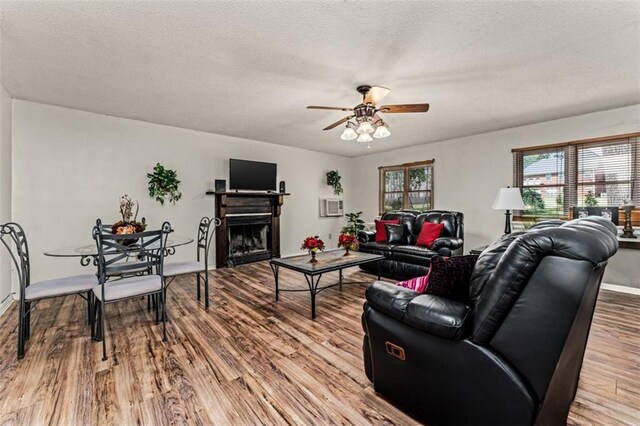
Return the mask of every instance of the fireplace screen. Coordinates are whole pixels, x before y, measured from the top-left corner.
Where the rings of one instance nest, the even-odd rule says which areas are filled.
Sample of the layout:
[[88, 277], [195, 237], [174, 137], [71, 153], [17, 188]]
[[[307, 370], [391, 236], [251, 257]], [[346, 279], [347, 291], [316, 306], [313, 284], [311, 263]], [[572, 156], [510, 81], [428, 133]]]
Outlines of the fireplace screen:
[[267, 252], [271, 250], [268, 243], [269, 224], [251, 224], [249, 225], [238, 225], [229, 227], [229, 255], [236, 257], [241, 256]]

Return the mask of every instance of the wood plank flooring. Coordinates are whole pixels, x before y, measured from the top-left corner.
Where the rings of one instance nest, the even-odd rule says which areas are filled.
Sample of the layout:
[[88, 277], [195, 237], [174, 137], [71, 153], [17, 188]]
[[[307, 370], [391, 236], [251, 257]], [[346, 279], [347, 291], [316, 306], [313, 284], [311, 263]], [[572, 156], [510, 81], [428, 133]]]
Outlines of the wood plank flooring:
[[[161, 342], [161, 327], [155, 325], [152, 313], [146, 310], [146, 301], [136, 300], [107, 306], [109, 361], [101, 362], [101, 345], [90, 341], [84, 301], [74, 296], [40, 303], [32, 315], [32, 336], [23, 361], [15, 360], [16, 304], [0, 318], [0, 424], [116, 424], [121, 425], [222, 424], [412, 424], [416, 422], [375, 394], [362, 369], [362, 333], [360, 321], [364, 290], [371, 277], [354, 269], [345, 272], [345, 281], [362, 283], [328, 290], [317, 296], [318, 319], [311, 321], [308, 293], [281, 293], [280, 303], [273, 302], [273, 280], [268, 264], [260, 263], [210, 272], [212, 306], [208, 312], [195, 301], [195, 280], [191, 277], [180, 278], [169, 287], [168, 343]], [[640, 297], [601, 291], [578, 392], [568, 420], [569, 424], [640, 424]], [[302, 288], [302, 276], [281, 269], [281, 288]], [[337, 273], [326, 275], [327, 280], [337, 279]]]

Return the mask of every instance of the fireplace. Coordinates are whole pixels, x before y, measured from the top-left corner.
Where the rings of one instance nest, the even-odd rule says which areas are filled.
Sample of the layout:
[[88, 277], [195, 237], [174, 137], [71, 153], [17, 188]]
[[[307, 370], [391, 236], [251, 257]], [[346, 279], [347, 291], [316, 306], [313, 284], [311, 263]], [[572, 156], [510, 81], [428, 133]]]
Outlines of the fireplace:
[[215, 236], [216, 242], [216, 268], [232, 267], [237, 265], [269, 259], [273, 257], [280, 257], [280, 248], [279, 221], [281, 207], [286, 194], [266, 192], [215, 192], [215, 216], [221, 220], [221, 225], [217, 228]]
[[271, 215], [249, 216], [239, 215], [241, 216], [227, 216], [228, 262], [230, 266], [262, 260], [272, 258], [271, 241], [270, 235], [271, 229]]

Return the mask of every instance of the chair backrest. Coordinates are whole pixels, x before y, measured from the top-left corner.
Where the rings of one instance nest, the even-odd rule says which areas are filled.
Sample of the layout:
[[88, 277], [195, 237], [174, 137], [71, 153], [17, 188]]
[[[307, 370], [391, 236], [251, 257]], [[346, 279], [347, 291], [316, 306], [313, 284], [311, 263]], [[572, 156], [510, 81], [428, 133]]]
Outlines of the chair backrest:
[[17, 272], [20, 285], [20, 297], [24, 298], [24, 289], [30, 285], [30, 266], [28, 245], [26, 235], [22, 227], [18, 223], [10, 222], [5, 224], [0, 224], [0, 239], [8, 251]]
[[[93, 230], [93, 237], [96, 242], [98, 257], [97, 255], [98, 276], [100, 283], [104, 284], [108, 276], [119, 275], [125, 275], [140, 269], [147, 269], [158, 275], [162, 275], [162, 269], [165, 253], [166, 241], [171, 228], [169, 222], [164, 222], [161, 229], [130, 234], [117, 235], [105, 232], [99, 219]], [[127, 258], [135, 256], [140, 260], [137, 262], [126, 262]]]
[[[204, 260], [206, 270], [208, 268], [209, 250], [212, 238], [215, 231], [215, 228], [221, 224], [221, 220], [215, 217], [212, 218], [204, 217], [200, 220], [198, 227], [197, 246], [197, 262]], [[211, 227], [213, 224], [213, 231], [211, 231]]]
[[[556, 222], [540, 223], [528, 230], [504, 236], [485, 250], [478, 258], [470, 283], [470, 298], [473, 308], [469, 326], [469, 339], [477, 344], [491, 348], [502, 356], [524, 377], [539, 400], [544, 400], [549, 389], [553, 389], [554, 398], [560, 398], [557, 392], [566, 396], [575, 391], [598, 291], [608, 259], [616, 253], [618, 247], [616, 227], [610, 221], [600, 217], [589, 217], [560, 224]], [[555, 386], [549, 386], [554, 375], [559, 383]]]

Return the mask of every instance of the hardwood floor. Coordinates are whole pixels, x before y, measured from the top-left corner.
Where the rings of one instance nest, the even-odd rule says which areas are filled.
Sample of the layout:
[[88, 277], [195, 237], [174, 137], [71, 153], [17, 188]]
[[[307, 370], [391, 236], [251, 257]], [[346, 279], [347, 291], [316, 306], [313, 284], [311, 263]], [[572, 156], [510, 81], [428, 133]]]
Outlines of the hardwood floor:
[[[0, 424], [213, 424], [411, 424], [416, 422], [375, 394], [363, 371], [360, 316], [364, 290], [371, 277], [352, 268], [345, 275], [346, 281], [363, 283], [326, 291], [318, 296], [316, 321], [311, 322], [308, 293], [282, 293], [280, 303], [273, 302], [273, 280], [268, 264], [262, 263], [211, 272], [212, 306], [208, 313], [196, 302], [194, 278], [187, 277], [173, 283], [169, 289], [169, 342], [161, 342], [161, 327], [155, 325], [143, 299], [107, 306], [109, 361], [101, 362], [101, 346], [90, 340], [84, 301], [74, 296], [41, 303], [32, 314], [32, 335], [22, 362], [15, 358], [15, 304], [0, 320]], [[570, 424], [640, 424], [640, 297], [603, 291], [600, 295], [579, 388], [569, 419]], [[281, 269], [282, 288], [303, 286], [300, 275]], [[326, 279], [337, 279], [337, 273], [328, 275]]]

